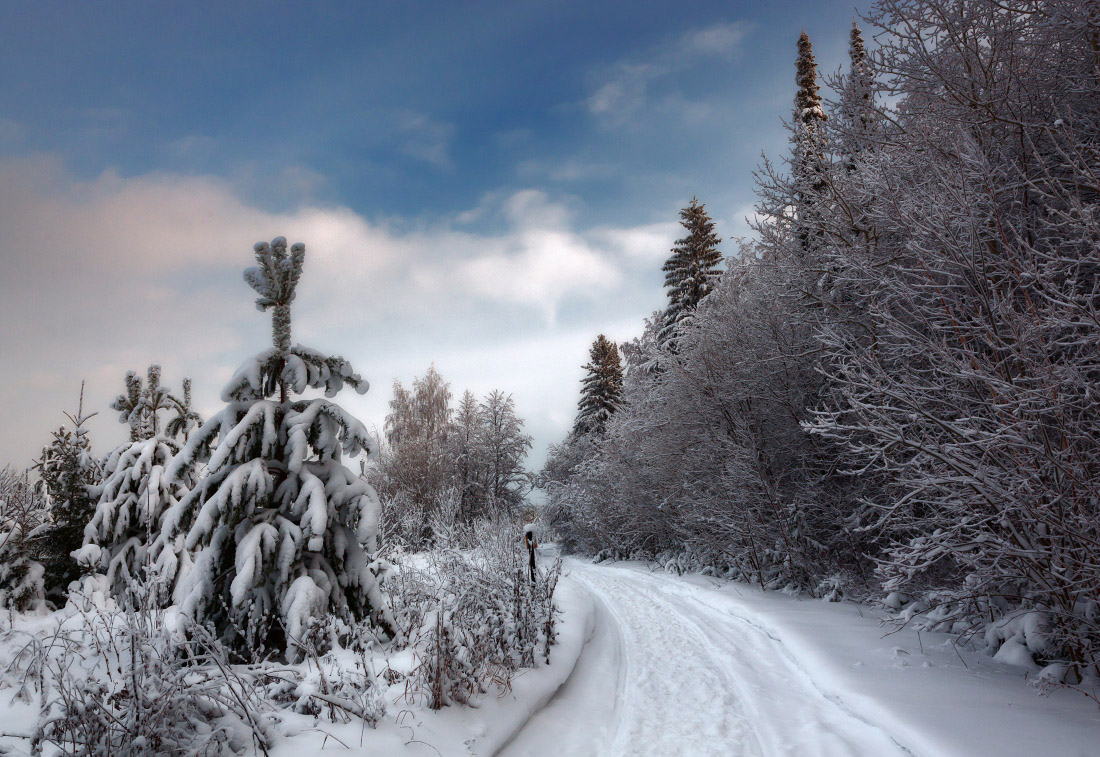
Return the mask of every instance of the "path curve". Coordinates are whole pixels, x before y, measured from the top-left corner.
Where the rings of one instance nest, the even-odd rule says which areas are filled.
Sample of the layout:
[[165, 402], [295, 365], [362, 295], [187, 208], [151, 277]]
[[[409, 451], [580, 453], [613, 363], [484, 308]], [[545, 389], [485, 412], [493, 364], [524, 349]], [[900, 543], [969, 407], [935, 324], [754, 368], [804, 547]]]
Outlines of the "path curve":
[[745, 619], [704, 603], [695, 595], [701, 590], [664, 574], [568, 559], [566, 580], [575, 581], [591, 594], [596, 606], [594, 629], [572, 675], [559, 692], [500, 753], [503, 757], [538, 757], [568, 754], [614, 757], [640, 755], [795, 755], [813, 757], [906, 754], [905, 750], [880, 730], [822, 692], [778, 640]]

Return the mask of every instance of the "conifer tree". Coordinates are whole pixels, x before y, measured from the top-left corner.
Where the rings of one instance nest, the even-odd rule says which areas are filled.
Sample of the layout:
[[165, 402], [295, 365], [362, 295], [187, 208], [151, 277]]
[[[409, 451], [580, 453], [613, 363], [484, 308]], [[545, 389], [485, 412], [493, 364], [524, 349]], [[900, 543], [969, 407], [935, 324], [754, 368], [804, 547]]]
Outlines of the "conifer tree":
[[601, 435], [605, 432], [607, 422], [621, 405], [623, 382], [623, 370], [617, 345], [601, 333], [594, 342], [590, 350], [590, 362], [583, 367], [588, 372], [582, 382], [582, 394], [578, 406], [579, 410], [574, 426], [574, 433], [579, 436], [593, 433]]
[[[273, 346], [245, 362], [222, 391], [226, 407], [195, 431], [168, 470], [170, 480], [180, 480], [205, 459], [208, 475], [166, 516], [165, 533], [185, 533], [185, 548], [197, 550], [192, 568], [175, 592], [182, 614], [206, 623], [244, 658], [257, 660], [266, 650], [285, 649], [288, 659], [297, 659], [307, 636], [323, 647], [330, 637], [314, 632], [347, 628], [369, 617], [384, 634], [397, 634], [379, 583], [380, 564], [376, 562], [379, 504], [373, 488], [343, 465], [343, 458], [373, 451], [374, 443], [363, 424], [330, 400], [347, 384], [364, 394], [369, 386], [347, 361], [298, 345], [291, 346], [291, 309], [305, 256], [304, 244], [289, 247], [281, 237], [255, 246], [257, 266], [245, 270], [245, 281], [258, 292], [257, 309], [272, 310]], [[308, 399], [300, 396], [309, 389], [324, 390], [325, 398]]]
[[854, 20], [850, 31], [849, 49], [850, 64], [848, 74], [840, 83], [839, 101], [837, 110], [839, 138], [839, 150], [844, 167], [849, 171], [855, 169], [855, 157], [867, 147], [867, 141], [871, 137], [876, 121], [874, 109], [873, 84], [861, 29]]
[[58, 598], [66, 589], [70, 582], [78, 578], [81, 571], [71, 553], [81, 547], [85, 528], [95, 511], [95, 488], [99, 475], [99, 467], [93, 457], [87, 430], [83, 425], [96, 414], [83, 414], [83, 381], [76, 414], [64, 413], [74, 427], [70, 430], [63, 426], [53, 433], [53, 439], [33, 466], [39, 473], [39, 489], [46, 497], [48, 521], [36, 530], [33, 538], [45, 570], [46, 592]]
[[165, 433], [169, 438], [182, 437], [184, 442], [188, 440], [191, 430], [202, 424], [202, 417], [192, 408], [191, 385], [191, 378], [185, 377], [182, 383], [182, 398], [175, 398], [172, 403], [173, 417], [169, 419], [165, 428]]
[[664, 321], [658, 336], [660, 344], [674, 351], [679, 324], [697, 307], [699, 303], [713, 288], [719, 273], [717, 269], [723, 257], [716, 246], [722, 241], [714, 232], [715, 226], [706, 211], [705, 206], [694, 196], [690, 205], [680, 211], [681, 223], [688, 235], [677, 241], [662, 269], [665, 273], [665, 286], [669, 302], [664, 315]]
[[35, 559], [29, 537], [41, 523], [45, 512], [40, 494], [36, 493], [25, 471], [17, 471], [10, 466], [0, 469], [0, 606], [22, 612], [41, 609], [45, 607], [44, 566]]
[[823, 108], [817, 80], [817, 67], [808, 35], [803, 30], [798, 41], [798, 56], [796, 70], [797, 91], [795, 101], [792, 140], [793, 144], [792, 169], [795, 197], [796, 234], [801, 250], [801, 257], [812, 265], [813, 256], [820, 246], [822, 234], [823, 195], [827, 186], [827, 169], [824, 151], [824, 124], [827, 117]]
[[[147, 374], [147, 381], [138, 401], [134, 404], [129, 395], [119, 395], [114, 407], [123, 411], [119, 420], [139, 429], [138, 439], [116, 449], [104, 463], [104, 480], [100, 488], [95, 513], [84, 532], [84, 545], [76, 554], [77, 560], [91, 570], [104, 571], [112, 591], [117, 597], [125, 597], [132, 580], [149, 581], [160, 602], [169, 600], [172, 579], [182, 575], [190, 561], [179, 534], [172, 539], [162, 534], [162, 521], [194, 483], [189, 476], [171, 482], [164, 472], [180, 448], [175, 436], [183, 427], [177, 422], [185, 402], [172, 395], [162, 383], [160, 365], [150, 365]], [[178, 415], [166, 424], [161, 421], [160, 414], [175, 409]], [[127, 389], [140, 384], [131, 370], [126, 377]], [[185, 379], [185, 396], [189, 399], [190, 381]], [[186, 415], [198, 417], [188, 410]]]
[[109, 407], [120, 412], [120, 422], [129, 424], [130, 429], [130, 441], [135, 442], [145, 438], [143, 417], [144, 409], [142, 403], [142, 381], [134, 371], [128, 371], [125, 377], [125, 392], [117, 396]]

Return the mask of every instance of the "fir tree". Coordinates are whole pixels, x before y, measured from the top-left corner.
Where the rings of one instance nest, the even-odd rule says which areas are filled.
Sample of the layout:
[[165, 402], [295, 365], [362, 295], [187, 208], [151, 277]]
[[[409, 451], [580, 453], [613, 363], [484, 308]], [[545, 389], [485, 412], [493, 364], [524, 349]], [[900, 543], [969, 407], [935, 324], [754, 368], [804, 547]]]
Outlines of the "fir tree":
[[659, 344], [674, 351], [679, 324], [692, 313], [702, 299], [712, 290], [720, 271], [716, 270], [723, 257], [717, 247], [722, 240], [714, 233], [715, 225], [705, 210], [705, 204], [699, 203], [697, 197], [693, 197], [690, 205], [680, 211], [681, 223], [688, 235], [677, 241], [662, 269], [665, 273], [665, 286], [669, 301], [659, 335]]
[[872, 82], [861, 28], [853, 21], [850, 36], [849, 52], [850, 62], [848, 75], [841, 81], [838, 108], [839, 151], [845, 168], [850, 171], [855, 169], [855, 158], [866, 147], [876, 121], [874, 109]]
[[145, 432], [143, 418], [144, 408], [142, 404], [142, 381], [134, 371], [128, 371], [125, 377], [125, 392], [117, 396], [109, 407], [120, 412], [120, 422], [129, 424], [130, 430], [130, 441], [135, 442], [145, 438], [144, 433]]
[[[387, 635], [397, 634], [379, 583], [380, 564], [376, 562], [379, 504], [372, 487], [343, 465], [343, 457], [372, 452], [374, 444], [363, 424], [330, 400], [347, 384], [364, 394], [369, 386], [342, 357], [331, 357], [299, 345], [291, 346], [291, 308], [305, 256], [304, 244], [289, 248], [282, 237], [254, 246], [258, 266], [245, 270], [245, 281], [258, 292], [257, 308], [273, 311], [273, 347], [246, 361], [222, 391], [226, 407], [194, 432], [167, 472], [171, 480], [180, 480], [205, 459], [209, 472], [166, 518], [166, 533], [185, 533], [185, 548], [197, 550], [191, 571], [175, 592], [183, 614], [207, 623], [244, 658], [256, 659], [268, 650], [285, 649], [288, 659], [297, 659], [307, 634], [323, 631], [313, 640], [323, 646], [328, 639], [323, 629], [349, 628], [368, 617]], [[324, 390], [325, 398], [300, 398], [309, 389]], [[340, 622], [325, 624], [333, 616]]]
[[621, 405], [623, 382], [623, 372], [618, 347], [601, 333], [594, 342], [590, 351], [590, 362], [584, 366], [587, 373], [582, 383], [582, 395], [578, 405], [579, 410], [574, 426], [574, 433], [579, 436], [593, 433], [601, 435], [605, 432], [607, 422]]
[[165, 433], [168, 437], [173, 438], [182, 436], [184, 443], [188, 440], [191, 430], [202, 424], [202, 417], [192, 408], [191, 387], [191, 378], [184, 377], [182, 384], [182, 398], [173, 400], [172, 409], [175, 414], [169, 420], [165, 428]]
[[[104, 482], [100, 487], [96, 510], [84, 533], [84, 545], [76, 555], [79, 562], [92, 570], [104, 570], [113, 593], [122, 598], [134, 579], [152, 582], [160, 600], [167, 601], [173, 580], [183, 575], [190, 560], [182, 545], [182, 536], [162, 534], [162, 521], [194, 483], [188, 475], [181, 480], [169, 480], [164, 472], [180, 448], [175, 435], [187, 426], [180, 424], [181, 414], [193, 422], [197, 415], [184, 409], [185, 402], [172, 395], [162, 383], [160, 365], [150, 365], [146, 384], [137, 403], [132, 402], [129, 393], [119, 396], [114, 406], [123, 411], [119, 420], [139, 429], [138, 439], [116, 449], [104, 463]], [[168, 423], [161, 423], [160, 414], [173, 409], [178, 414]], [[140, 384], [131, 370], [126, 377], [127, 389]], [[185, 398], [189, 409], [190, 381], [185, 379]]]
[[792, 172], [795, 194], [796, 233], [803, 258], [810, 258], [820, 245], [822, 233], [821, 216], [824, 212], [822, 196], [827, 188], [827, 170], [824, 153], [824, 123], [827, 117], [823, 108], [817, 80], [817, 67], [808, 35], [803, 31], [798, 41], [798, 56], [796, 70], [797, 91], [795, 101], [792, 139], [793, 143]]
[[27, 474], [6, 466], [0, 470], [0, 606], [22, 612], [45, 609], [44, 567], [35, 559], [29, 537], [42, 522], [45, 510], [40, 494], [35, 492]]
[[81, 546], [85, 528], [95, 511], [95, 488], [99, 474], [99, 467], [93, 457], [87, 431], [83, 425], [96, 414], [83, 414], [83, 381], [76, 415], [64, 413], [74, 427], [70, 430], [63, 426], [53, 433], [53, 439], [33, 466], [39, 473], [39, 490], [46, 495], [48, 521], [36, 530], [33, 539], [45, 570], [46, 592], [58, 598], [80, 574], [80, 567], [71, 554]]

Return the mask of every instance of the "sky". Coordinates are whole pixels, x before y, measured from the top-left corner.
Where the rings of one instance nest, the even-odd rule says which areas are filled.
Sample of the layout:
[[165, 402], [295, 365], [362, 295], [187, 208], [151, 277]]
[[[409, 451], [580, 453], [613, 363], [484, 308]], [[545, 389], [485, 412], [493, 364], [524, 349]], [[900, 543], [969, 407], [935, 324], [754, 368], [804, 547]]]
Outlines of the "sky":
[[434, 363], [455, 392], [509, 391], [535, 442], [529, 464], [535, 468], [572, 423], [589, 346], [599, 332], [621, 341], [640, 334], [643, 318], [664, 305], [660, 268], [678, 234], [678, 211], [696, 194], [716, 220], [724, 253], [732, 255], [753, 211], [753, 173], [763, 154], [781, 159], [787, 144], [782, 122], [793, 106], [796, 41], [802, 28], [809, 33], [823, 74], [846, 63], [848, 28], [857, 8], [850, 2], [739, 2], [554, 2], [96, 3], [43, 1], [0, 4], [0, 464], [28, 465], [77, 403], [82, 379], [94, 450], [103, 453], [128, 435], [108, 403], [122, 390], [124, 373], [159, 362], [171, 387], [190, 375], [200, 412], [217, 411], [221, 386], [241, 362], [270, 343], [269, 315], [258, 313], [240, 271], [252, 263], [252, 244], [281, 235], [307, 246], [305, 269], [293, 309], [293, 340], [347, 358], [372, 385], [365, 397], [346, 392], [341, 402], [371, 427], [382, 428], [394, 379], [408, 383]]

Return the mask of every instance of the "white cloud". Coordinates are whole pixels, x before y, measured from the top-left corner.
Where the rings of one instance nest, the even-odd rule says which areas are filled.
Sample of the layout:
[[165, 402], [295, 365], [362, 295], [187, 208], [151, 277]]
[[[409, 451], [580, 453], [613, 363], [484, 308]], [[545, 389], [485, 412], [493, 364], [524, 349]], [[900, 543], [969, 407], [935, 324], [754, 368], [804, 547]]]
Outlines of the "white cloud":
[[409, 157], [426, 162], [440, 169], [449, 169], [452, 164], [449, 150], [454, 128], [452, 124], [436, 120], [424, 114], [403, 111], [397, 114], [397, 120], [395, 126], [400, 153]]
[[[0, 161], [0, 385], [0, 462], [28, 463], [75, 398], [81, 378], [88, 379], [88, 405], [105, 410], [125, 371], [161, 361], [170, 383], [192, 374], [200, 406], [214, 408], [219, 387], [239, 362], [268, 341], [267, 317], [256, 313], [240, 272], [249, 263], [253, 243], [279, 235], [307, 243], [307, 265], [295, 306], [295, 338], [346, 355], [373, 381], [375, 387], [365, 400], [351, 399], [371, 423], [381, 423], [391, 377], [423, 368], [444, 352], [495, 356], [453, 378], [457, 385], [482, 380], [527, 397], [541, 396], [523, 376], [498, 378], [484, 366], [506, 365], [522, 343], [530, 354], [562, 345], [554, 318], [568, 302], [574, 330], [579, 312], [590, 313], [592, 326], [568, 338], [589, 340], [610, 317], [623, 318], [606, 303], [620, 297], [650, 244], [668, 250], [658, 227], [577, 229], [568, 204], [533, 189], [486, 197], [480, 216], [501, 221], [493, 233], [474, 233], [454, 219], [408, 227], [401, 219], [376, 222], [348, 208], [309, 206], [274, 213], [245, 200], [230, 182], [217, 178], [154, 174], [127, 178], [110, 172], [90, 181], [75, 180], [55, 158], [40, 156], [19, 161]], [[555, 407], [576, 392], [573, 364], [585, 360], [582, 354], [546, 357], [536, 381], [561, 383], [561, 390], [535, 410], [551, 431], [553, 413], [572, 413], [572, 399]], [[109, 411], [92, 422], [100, 451], [122, 438]]]
[[651, 85], [655, 82], [683, 72], [709, 58], [732, 59], [739, 49], [748, 29], [747, 25], [741, 22], [717, 24], [690, 30], [677, 39], [654, 46], [643, 55], [620, 60], [598, 72], [595, 78], [597, 83], [593, 92], [584, 102], [589, 112], [605, 125], [618, 126], [630, 123], [633, 117], [647, 105]]

